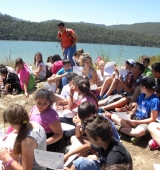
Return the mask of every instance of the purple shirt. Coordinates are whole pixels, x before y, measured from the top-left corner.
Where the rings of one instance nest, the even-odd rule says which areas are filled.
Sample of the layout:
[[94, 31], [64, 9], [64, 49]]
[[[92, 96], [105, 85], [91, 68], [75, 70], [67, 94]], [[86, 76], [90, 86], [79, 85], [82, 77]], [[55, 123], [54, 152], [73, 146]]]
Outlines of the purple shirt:
[[95, 105], [97, 109], [97, 107], [98, 107], [96, 102], [93, 98], [89, 96], [85, 96], [81, 101], [81, 103], [88, 101]]
[[51, 133], [52, 131], [49, 126], [50, 125], [54, 123], [59, 120], [59, 117], [57, 113], [52, 107], [48, 107], [46, 110], [41, 113], [39, 113], [39, 111], [36, 105], [31, 109], [30, 114], [31, 112], [30, 121], [34, 121], [38, 123], [44, 128], [46, 133]]

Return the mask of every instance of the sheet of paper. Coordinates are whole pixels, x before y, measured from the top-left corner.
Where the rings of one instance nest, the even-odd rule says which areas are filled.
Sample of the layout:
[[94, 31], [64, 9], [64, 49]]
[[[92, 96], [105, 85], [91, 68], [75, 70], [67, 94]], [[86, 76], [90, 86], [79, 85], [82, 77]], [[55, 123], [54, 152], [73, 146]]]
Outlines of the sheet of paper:
[[65, 97], [61, 95], [55, 93], [54, 95], [58, 100], [61, 99], [65, 99]]
[[111, 75], [114, 71], [114, 65], [117, 63], [115, 62], [107, 62], [104, 68], [104, 71], [109, 74]]
[[160, 164], [153, 164], [154, 169], [156, 170], [160, 170]]
[[[70, 156], [64, 165], [64, 167], [66, 167], [79, 155], [75, 154], [71, 156]], [[82, 145], [81, 143], [75, 143], [77, 144], [72, 144], [69, 150], [70, 151], [71, 151]]]
[[62, 153], [54, 152], [44, 151], [36, 149], [34, 149], [34, 153], [35, 159], [38, 164], [43, 167], [46, 167], [52, 169], [63, 169], [64, 159], [64, 154]]
[[119, 71], [119, 75], [123, 75], [124, 76], [128, 74], [128, 71], [127, 70], [123, 68], [119, 68], [118, 71]]
[[83, 67], [73, 66], [73, 72], [81, 76], [82, 76]]
[[97, 84], [92, 84], [94, 85], [90, 85], [90, 90], [96, 90], [97, 88]]
[[43, 83], [44, 89], [48, 89], [47, 90], [55, 92], [56, 88], [56, 83], [52, 83], [50, 84], [47, 82], [45, 82]]
[[62, 131], [67, 131], [75, 128], [75, 126], [64, 123], [61, 123]]
[[125, 120], [130, 120], [130, 119], [127, 113], [125, 112], [113, 112], [111, 113], [115, 114], [121, 118]]

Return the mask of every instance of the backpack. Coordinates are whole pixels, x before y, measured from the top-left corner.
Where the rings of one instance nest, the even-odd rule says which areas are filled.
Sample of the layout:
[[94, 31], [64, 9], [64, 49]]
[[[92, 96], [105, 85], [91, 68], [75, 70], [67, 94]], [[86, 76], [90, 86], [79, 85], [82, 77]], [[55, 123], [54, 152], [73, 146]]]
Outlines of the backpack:
[[46, 67], [46, 78], [48, 78], [52, 76], [52, 74], [51, 70], [47, 64]]

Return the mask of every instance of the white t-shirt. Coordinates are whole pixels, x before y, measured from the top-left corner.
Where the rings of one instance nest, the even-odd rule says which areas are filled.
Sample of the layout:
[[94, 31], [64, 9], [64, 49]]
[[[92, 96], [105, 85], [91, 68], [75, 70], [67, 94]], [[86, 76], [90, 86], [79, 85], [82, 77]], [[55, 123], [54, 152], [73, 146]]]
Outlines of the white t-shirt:
[[104, 73], [103, 77], [100, 70], [97, 70], [97, 72], [98, 78], [100, 82], [100, 85], [101, 87], [106, 77], [111, 77], [111, 75], [105, 72]]
[[42, 66], [42, 69], [40, 73], [38, 74], [45, 77], [46, 75], [46, 66], [44, 62], [42, 62], [38, 64], [36, 68], [37, 70], [39, 66]]
[[61, 95], [65, 97], [67, 100], [69, 97], [70, 91], [70, 87], [68, 83], [67, 85], [66, 85], [62, 88]]

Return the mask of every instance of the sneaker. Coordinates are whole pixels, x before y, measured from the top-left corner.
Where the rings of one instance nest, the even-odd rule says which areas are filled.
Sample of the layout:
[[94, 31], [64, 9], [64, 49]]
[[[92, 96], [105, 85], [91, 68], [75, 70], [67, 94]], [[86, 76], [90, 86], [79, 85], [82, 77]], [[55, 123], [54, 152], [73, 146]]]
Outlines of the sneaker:
[[155, 149], [159, 148], [158, 144], [152, 139], [151, 139], [148, 144], [150, 148], [151, 149]]
[[133, 137], [132, 136], [131, 141], [133, 144], [137, 144], [139, 142], [142, 137]]

